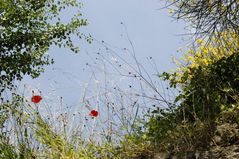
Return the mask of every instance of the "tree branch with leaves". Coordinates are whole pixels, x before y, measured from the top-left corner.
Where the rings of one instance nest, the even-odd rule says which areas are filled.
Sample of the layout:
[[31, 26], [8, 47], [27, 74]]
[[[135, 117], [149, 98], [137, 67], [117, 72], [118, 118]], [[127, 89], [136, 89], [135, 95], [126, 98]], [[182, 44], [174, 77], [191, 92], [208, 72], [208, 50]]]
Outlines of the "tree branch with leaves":
[[[38, 77], [44, 70], [43, 66], [53, 63], [53, 60], [46, 54], [52, 44], [59, 46], [67, 47], [76, 53], [79, 52], [79, 48], [72, 42], [72, 35], [76, 35], [80, 38], [85, 38], [89, 43], [91, 40], [90, 36], [85, 35], [80, 32], [80, 28], [87, 25], [87, 20], [81, 18], [81, 14], [79, 10], [83, 5], [76, 0], [0, 0], [0, 90], [1, 92], [8, 88], [9, 89], [14, 88], [14, 80], [20, 80], [27, 74], [34, 78]], [[60, 13], [64, 12], [68, 7], [77, 11], [75, 13], [67, 23], [63, 22], [62, 17]]]

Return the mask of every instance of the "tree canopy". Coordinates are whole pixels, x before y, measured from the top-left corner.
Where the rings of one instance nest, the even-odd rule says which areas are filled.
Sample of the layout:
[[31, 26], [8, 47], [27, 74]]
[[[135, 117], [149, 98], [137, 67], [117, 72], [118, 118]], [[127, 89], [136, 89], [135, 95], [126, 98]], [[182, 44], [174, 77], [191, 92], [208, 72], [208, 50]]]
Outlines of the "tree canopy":
[[225, 31], [230, 30], [237, 34], [239, 34], [239, 21], [238, 17], [239, 13], [239, 1], [237, 0], [168, 0], [174, 11], [174, 16], [178, 19], [183, 19], [189, 22], [190, 22], [191, 26], [196, 29], [197, 36], [198, 35], [204, 35], [206, 36], [214, 34], [215, 35], [219, 35], [218, 33]]
[[[53, 60], [46, 54], [50, 47], [50, 46], [54, 44], [60, 47], [62, 46], [69, 48], [74, 52], [79, 52], [79, 48], [74, 45], [72, 41], [72, 34], [76, 35], [80, 38], [85, 37], [89, 42], [91, 38], [81, 33], [79, 29], [83, 26], [87, 25], [87, 20], [81, 18], [80, 8], [83, 5], [75, 0], [0, 0], [0, 90], [1, 92], [8, 88], [10, 89], [14, 87], [14, 80], [20, 80], [27, 74], [34, 78], [37, 77], [44, 71], [43, 66], [53, 63]], [[63, 21], [60, 14], [68, 8], [74, 8], [76, 11], [67, 23]]]

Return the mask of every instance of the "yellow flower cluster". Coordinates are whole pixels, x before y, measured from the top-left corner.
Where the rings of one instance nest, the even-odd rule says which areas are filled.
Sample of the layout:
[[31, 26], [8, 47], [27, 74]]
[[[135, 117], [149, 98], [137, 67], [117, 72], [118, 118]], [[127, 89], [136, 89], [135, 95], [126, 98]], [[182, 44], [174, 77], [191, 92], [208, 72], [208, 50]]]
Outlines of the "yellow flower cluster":
[[237, 34], [229, 32], [226, 32], [216, 35], [210, 39], [209, 43], [205, 42], [205, 40], [200, 39], [196, 40], [196, 45], [197, 47], [193, 49], [189, 49], [186, 53], [184, 53], [183, 59], [183, 63], [176, 62], [178, 66], [176, 73], [176, 77], [175, 82], [179, 84], [185, 83], [186, 81], [191, 79], [192, 78], [193, 72], [192, 71], [196, 69], [200, 66], [201, 68], [205, 68], [209, 65], [216, 62], [217, 61], [224, 57], [228, 57], [234, 53], [239, 50], [239, 38]]

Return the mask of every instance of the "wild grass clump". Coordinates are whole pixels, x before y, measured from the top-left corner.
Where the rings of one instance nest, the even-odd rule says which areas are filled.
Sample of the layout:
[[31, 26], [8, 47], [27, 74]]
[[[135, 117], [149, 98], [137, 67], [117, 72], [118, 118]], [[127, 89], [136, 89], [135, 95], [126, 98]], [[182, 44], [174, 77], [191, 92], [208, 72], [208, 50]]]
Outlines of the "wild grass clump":
[[[63, 101], [64, 97], [47, 96], [38, 88], [24, 85], [22, 93], [20, 90], [13, 90], [11, 95], [6, 95], [10, 92], [5, 92], [4, 100], [1, 101], [1, 125], [6, 125], [1, 127], [1, 131], [4, 131], [1, 144], [1, 150], [2, 158], [66, 158], [90, 158], [106, 158], [130, 158], [139, 156], [151, 156], [151, 145], [144, 133], [145, 129], [144, 124], [150, 116], [145, 116], [146, 113], [151, 111], [156, 107], [160, 107], [169, 109], [171, 96], [167, 96], [171, 90], [163, 90], [166, 85], [158, 81], [158, 76], [151, 77], [150, 73], [146, 71], [146, 68], [142, 65], [138, 61], [132, 45], [131, 50], [126, 48], [115, 50], [103, 41], [101, 45], [103, 51], [95, 54], [96, 57], [86, 64], [85, 70], [91, 74], [90, 78], [82, 88], [84, 91], [83, 96], [79, 98], [78, 103], [76, 108], [65, 105]], [[147, 58], [151, 66], [156, 67], [155, 62], [151, 56]], [[41, 96], [42, 100], [38, 101], [30, 100], [34, 96]], [[92, 110], [98, 111], [99, 115], [95, 116], [89, 115]], [[55, 101], [55, 104], [49, 104], [52, 97]], [[125, 60], [126, 56], [128, 60]]]

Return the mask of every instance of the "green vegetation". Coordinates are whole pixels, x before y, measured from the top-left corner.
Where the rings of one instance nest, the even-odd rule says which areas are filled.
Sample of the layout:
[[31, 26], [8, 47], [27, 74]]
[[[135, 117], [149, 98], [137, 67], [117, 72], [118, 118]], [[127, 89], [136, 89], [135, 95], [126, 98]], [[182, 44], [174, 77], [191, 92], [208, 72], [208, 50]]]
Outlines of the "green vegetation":
[[[163, 73], [162, 76], [165, 80], [169, 80], [172, 87], [180, 87], [181, 91], [175, 99], [175, 104], [179, 104], [173, 111], [158, 115], [152, 117], [147, 126], [148, 127], [148, 131], [147, 135], [153, 139], [155, 144], [163, 151], [171, 150], [175, 153], [200, 150], [207, 150], [210, 148], [213, 137], [218, 126], [224, 123], [238, 124], [238, 111], [239, 107], [238, 102], [238, 52], [234, 52], [238, 47], [238, 43], [234, 43], [235, 48], [231, 48], [220, 58], [213, 56], [218, 56], [218, 54], [211, 51], [220, 49], [212, 49], [208, 46], [201, 50], [206, 52], [193, 53], [195, 55], [189, 58], [185, 58], [188, 65], [181, 66], [177, 72], [171, 74], [167, 73]], [[236, 142], [238, 138], [235, 138], [231, 144]], [[203, 57], [199, 58], [198, 55]], [[188, 51], [190, 52], [192, 55], [192, 51]]]
[[[89, 37], [84, 36], [78, 29], [88, 24], [85, 19], [81, 19], [81, 14], [79, 10], [82, 5], [75, 0], [68, 1], [64, 0], [54, 1], [56, 0], [37, 0], [39, 1], [31, 0], [1, 0], [0, 3], [0, 57], [1, 61], [0, 70], [0, 91], [3, 92], [6, 88], [10, 88], [14, 87], [14, 80], [21, 80], [24, 75], [29, 75], [34, 78], [38, 77], [40, 73], [44, 71], [43, 66], [54, 62], [50, 57], [46, 54], [52, 44], [69, 48], [74, 52], [79, 52], [79, 48], [72, 43], [71, 35], [76, 35], [80, 37], [86, 37], [88, 41], [90, 41]], [[66, 23], [61, 20], [60, 14], [68, 8], [75, 9], [77, 12], [71, 17], [70, 21]]]
[[[183, 54], [182, 61], [176, 61], [178, 68], [172, 73], [165, 72], [157, 75], [160, 79], [168, 82], [171, 89], [177, 89], [178, 93], [172, 102], [168, 101], [163, 98], [157, 98], [157, 95], [162, 96], [150, 80], [143, 76], [142, 72], [130, 67], [127, 76], [133, 77], [139, 81], [141, 88], [143, 83], [149, 87], [151, 92], [157, 94], [150, 97], [146, 96], [145, 90], [141, 89], [141, 94], [137, 93], [134, 97], [130, 96], [129, 102], [125, 104], [126, 100], [121, 89], [114, 87], [114, 91], [104, 92], [104, 99], [108, 114], [112, 113], [119, 117], [117, 121], [122, 124], [113, 130], [113, 124], [108, 122], [107, 133], [102, 135], [98, 134], [91, 136], [86, 140], [79, 130], [80, 124], [75, 124], [70, 133], [66, 132], [70, 125], [63, 113], [58, 116], [62, 118], [58, 125], [55, 119], [48, 117], [37, 109], [39, 100], [30, 102], [22, 95], [12, 94], [12, 98], [9, 102], [2, 98], [0, 102], [0, 158], [7, 159], [17, 158], [22, 159], [42, 158], [57, 159], [89, 159], [100, 158], [104, 159], [139, 158], [151, 158], [157, 153], [162, 152], [183, 157], [189, 158], [191, 152], [206, 151], [215, 152], [212, 158], [230, 158], [225, 154], [218, 155], [215, 146], [226, 150], [230, 146], [239, 146], [239, 58], [238, 10], [238, 0], [230, 1], [214, 1], [200, 0], [188, 1], [181, 0], [171, 2], [177, 18], [183, 18], [191, 22], [197, 30], [194, 43]], [[51, 63], [45, 53], [53, 43], [59, 46], [69, 47], [75, 52], [79, 51], [71, 41], [70, 34], [76, 34], [82, 36], [78, 31], [79, 27], [86, 25], [86, 21], [78, 19], [80, 15], [73, 17], [69, 23], [65, 24], [59, 20], [59, 12], [67, 6], [80, 7], [76, 1], [58, 1], [57, 5], [54, 1], [8, 1], [0, 0], [0, 23], [1, 37], [0, 42], [2, 46], [0, 51], [1, 55], [0, 75], [1, 81], [0, 86], [2, 90], [13, 87], [13, 80], [20, 80], [25, 73], [37, 78], [42, 71], [42, 66]], [[156, 104], [143, 116], [138, 116], [141, 98], [156, 101], [162, 100], [163, 104]], [[132, 105], [135, 114], [127, 114], [125, 105]], [[110, 100], [108, 94], [114, 92], [118, 100]], [[91, 101], [85, 100], [84, 104], [89, 107]], [[98, 116], [98, 112], [91, 120], [96, 121]], [[204, 35], [204, 39], [200, 39], [197, 35]], [[118, 138], [113, 138], [111, 134], [115, 133]], [[139, 70], [141, 66], [135, 58]], [[101, 138], [99, 143], [94, 137]], [[92, 132], [97, 131], [96, 127]], [[128, 65], [126, 61], [123, 65]], [[161, 108], [166, 105], [166, 109]], [[58, 22], [53, 23], [54, 19]], [[117, 110], [119, 106], [123, 107]], [[118, 56], [113, 53], [114, 57]]]

